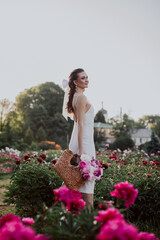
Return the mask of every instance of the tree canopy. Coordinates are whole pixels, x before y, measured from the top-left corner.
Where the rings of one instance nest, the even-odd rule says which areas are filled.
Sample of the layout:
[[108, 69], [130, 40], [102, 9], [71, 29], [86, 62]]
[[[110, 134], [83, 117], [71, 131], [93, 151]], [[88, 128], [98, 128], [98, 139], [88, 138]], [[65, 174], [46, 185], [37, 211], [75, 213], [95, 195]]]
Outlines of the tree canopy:
[[63, 147], [67, 147], [67, 141], [68, 137], [71, 133], [71, 125], [74, 124], [70, 121], [66, 121], [62, 114], [62, 106], [63, 102], [64, 92], [61, 87], [52, 82], [47, 82], [28, 89], [26, 89], [22, 92], [16, 97], [16, 101], [14, 105], [15, 109], [8, 114], [6, 120], [6, 125], [10, 131], [10, 133], [12, 136], [10, 143], [12, 144], [15, 140], [29, 144], [32, 142], [37, 141], [42, 139], [47, 140], [54, 141], [59, 144]]

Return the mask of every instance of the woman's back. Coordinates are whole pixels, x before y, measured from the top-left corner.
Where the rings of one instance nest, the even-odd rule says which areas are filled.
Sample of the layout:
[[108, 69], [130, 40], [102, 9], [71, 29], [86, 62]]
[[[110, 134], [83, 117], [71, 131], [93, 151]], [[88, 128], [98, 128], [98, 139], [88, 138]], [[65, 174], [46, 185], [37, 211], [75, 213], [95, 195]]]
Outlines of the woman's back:
[[[83, 150], [83, 154], [85, 154], [90, 155], [90, 156], [95, 158], [96, 156], [96, 154], [94, 142], [94, 109], [92, 105], [90, 103], [90, 108], [85, 112], [83, 124], [83, 136], [82, 140]], [[78, 151], [78, 125], [76, 121], [74, 121], [74, 124], [72, 133], [69, 145], [69, 148], [75, 155]], [[89, 193], [93, 193], [94, 189], [94, 181], [86, 181], [86, 182], [79, 190], [80, 192]]]

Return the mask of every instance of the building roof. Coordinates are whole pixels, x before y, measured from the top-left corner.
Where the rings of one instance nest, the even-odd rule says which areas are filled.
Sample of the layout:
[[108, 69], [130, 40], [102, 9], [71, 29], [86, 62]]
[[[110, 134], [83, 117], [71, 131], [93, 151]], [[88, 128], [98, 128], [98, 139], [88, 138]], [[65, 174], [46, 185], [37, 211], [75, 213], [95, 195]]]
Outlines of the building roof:
[[134, 129], [133, 131], [132, 129], [131, 135], [132, 137], [145, 138], [150, 138], [152, 133], [152, 130], [150, 129]]
[[107, 110], [103, 109], [103, 106], [101, 110], [100, 110], [103, 114], [107, 114]]
[[114, 127], [110, 124], [98, 122], [94, 122], [94, 127], [97, 128], [111, 128]]

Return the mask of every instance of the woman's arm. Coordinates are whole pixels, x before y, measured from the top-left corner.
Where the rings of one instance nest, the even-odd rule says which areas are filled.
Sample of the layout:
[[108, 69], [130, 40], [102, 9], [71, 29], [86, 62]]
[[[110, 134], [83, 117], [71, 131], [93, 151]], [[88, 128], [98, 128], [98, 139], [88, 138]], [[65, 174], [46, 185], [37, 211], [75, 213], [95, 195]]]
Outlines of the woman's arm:
[[83, 137], [83, 124], [85, 112], [86, 109], [85, 108], [87, 101], [86, 97], [82, 94], [78, 97], [78, 99], [76, 107], [77, 118], [78, 130], [78, 148], [79, 150], [77, 154], [80, 155], [83, 153], [82, 139]]

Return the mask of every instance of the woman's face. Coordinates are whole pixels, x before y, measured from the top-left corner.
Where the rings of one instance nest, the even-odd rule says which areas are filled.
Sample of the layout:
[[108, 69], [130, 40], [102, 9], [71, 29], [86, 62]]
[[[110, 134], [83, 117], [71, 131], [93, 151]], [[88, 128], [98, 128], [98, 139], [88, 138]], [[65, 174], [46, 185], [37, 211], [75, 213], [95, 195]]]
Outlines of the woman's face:
[[78, 87], [83, 88], [88, 88], [88, 83], [89, 83], [87, 74], [84, 72], [80, 72], [82, 73], [78, 73], [78, 77], [75, 83], [75, 85], [76, 83]]

